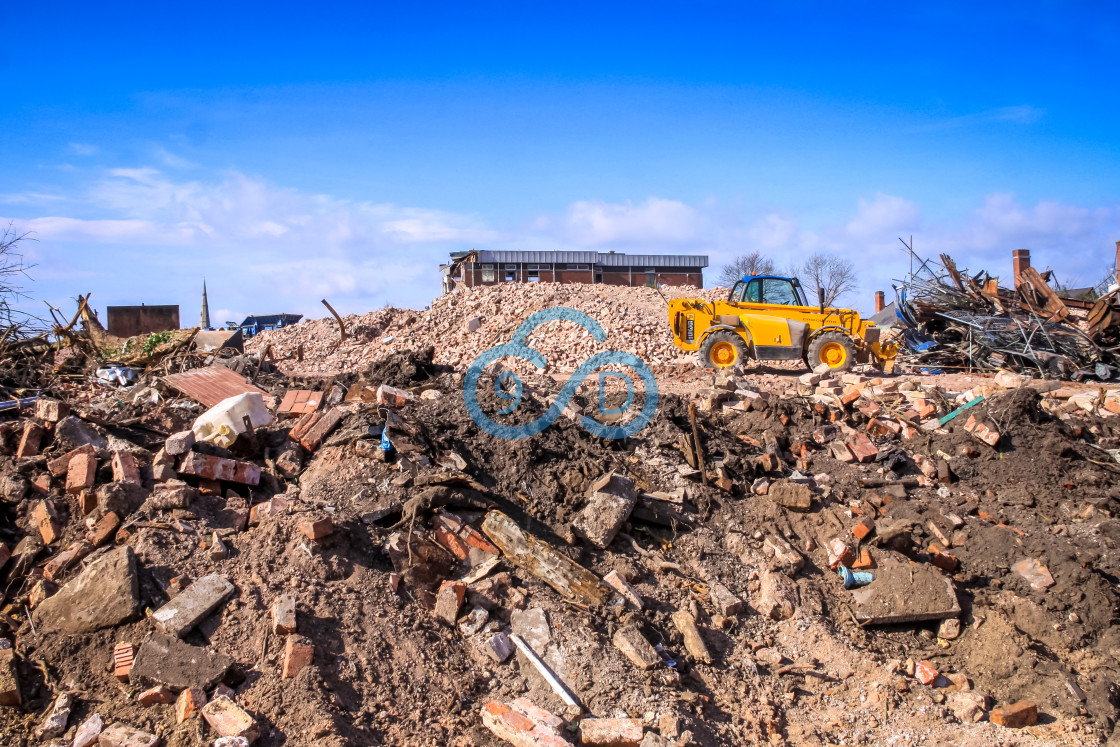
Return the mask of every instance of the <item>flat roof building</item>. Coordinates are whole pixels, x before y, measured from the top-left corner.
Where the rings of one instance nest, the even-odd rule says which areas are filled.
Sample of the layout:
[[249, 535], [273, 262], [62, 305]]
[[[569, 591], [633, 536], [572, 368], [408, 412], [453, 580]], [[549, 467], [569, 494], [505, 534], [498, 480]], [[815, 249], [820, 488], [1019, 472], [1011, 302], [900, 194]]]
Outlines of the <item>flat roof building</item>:
[[632, 254], [588, 251], [504, 251], [473, 250], [452, 253], [450, 262], [441, 266], [444, 274], [444, 293], [448, 292], [456, 283], [467, 286], [494, 285], [506, 282], [543, 282], [600, 284], [633, 286], [688, 285], [703, 287], [703, 268], [708, 266], [708, 257], [703, 255]]

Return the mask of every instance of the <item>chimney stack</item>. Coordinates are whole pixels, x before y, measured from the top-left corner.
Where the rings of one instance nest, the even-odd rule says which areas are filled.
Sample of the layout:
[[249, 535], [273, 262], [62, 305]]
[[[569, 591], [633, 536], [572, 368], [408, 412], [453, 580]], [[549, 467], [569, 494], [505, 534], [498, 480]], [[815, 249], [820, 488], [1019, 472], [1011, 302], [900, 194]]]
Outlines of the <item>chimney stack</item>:
[[[885, 295], [883, 291], [875, 291], [875, 313], [878, 313], [884, 310], [885, 306]], [[1118, 242], [1118, 252], [1120, 252], [1120, 242]]]
[[1014, 286], [1017, 291], [1019, 283], [1018, 277], [1020, 273], [1031, 266], [1030, 259], [1030, 251], [1026, 249], [1013, 250], [1013, 268]]

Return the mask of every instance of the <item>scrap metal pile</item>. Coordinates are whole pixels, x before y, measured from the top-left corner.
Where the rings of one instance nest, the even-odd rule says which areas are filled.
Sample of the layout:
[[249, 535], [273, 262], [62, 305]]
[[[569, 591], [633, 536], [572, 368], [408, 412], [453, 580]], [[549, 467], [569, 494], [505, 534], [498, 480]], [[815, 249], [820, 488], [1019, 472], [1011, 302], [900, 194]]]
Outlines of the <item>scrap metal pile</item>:
[[1062, 299], [1035, 268], [1026, 267], [1018, 276], [1015, 291], [999, 287], [998, 280], [983, 270], [976, 273], [958, 268], [950, 256], [942, 253], [939, 263], [914, 256], [916, 268], [901, 285], [896, 286], [896, 312], [903, 329], [900, 360], [926, 371], [940, 369], [977, 371], [1007, 369], [1044, 378], [1113, 380], [1120, 372], [1120, 312], [1114, 291], [1092, 304]]

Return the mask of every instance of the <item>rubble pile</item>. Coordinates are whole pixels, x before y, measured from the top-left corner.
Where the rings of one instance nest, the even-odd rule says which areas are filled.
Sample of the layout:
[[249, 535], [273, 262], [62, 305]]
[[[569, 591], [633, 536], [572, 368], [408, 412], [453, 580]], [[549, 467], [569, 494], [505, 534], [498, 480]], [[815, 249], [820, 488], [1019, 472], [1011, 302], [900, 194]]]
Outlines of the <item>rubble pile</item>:
[[543, 324], [529, 339], [530, 346], [544, 354], [553, 370], [572, 370], [596, 352], [618, 349], [638, 356], [652, 366], [695, 360], [695, 355], [685, 353], [674, 347], [666, 315], [666, 298], [687, 296], [715, 300], [727, 299], [726, 288], [699, 289], [688, 286], [657, 288], [598, 285], [538, 283], [506, 283], [499, 286], [465, 287], [436, 299], [429, 308], [421, 312], [388, 308], [360, 316], [343, 316], [348, 339], [340, 340], [339, 326], [332, 318], [317, 320], [259, 334], [246, 344], [246, 351], [260, 353], [266, 349], [286, 372], [296, 373], [355, 370], [381, 358], [388, 353], [434, 345], [436, 364], [466, 368], [483, 350], [510, 340], [514, 331], [534, 311], [560, 306], [582, 310], [602, 326], [608, 337], [599, 343], [581, 326], [564, 320]]
[[[1065, 386], [1008, 372], [954, 390], [922, 377], [808, 374], [703, 373], [687, 396], [663, 394], [650, 424], [628, 439], [590, 436], [579, 413], [598, 414], [597, 391], [580, 391], [566, 415], [532, 438], [498, 439], [479, 428], [464, 404], [462, 364], [431, 377], [433, 349], [361, 359], [360, 373], [326, 379], [269, 372], [260, 356], [183, 355], [154, 364], [125, 386], [69, 380], [0, 414], [0, 742], [13, 745], [623, 745], [634, 747], [749, 744], [1105, 744], [1120, 717], [1117, 609], [1120, 421], [1120, 391]], [[544, 416], [562, 385], [547, 375], [526, 377], [519, 408], [507, 413], [490, 370], [477, 387], [480, 406], [498, 422], [516, 426]]]
[[958, 269], [951, 257], [942, 253], [940, 264], [917, 257], [916, 269], [897, 290], [896, 313], [903, 329], [901, 362], [928, 370], [942, 368], [990, 371], [1005, 369], [1044, 377], [1079, 381], [1085, 379], [1113, 380], [1120, 377], [1120, 313], [1116, 313], [1116, 291], [1090, 303], [1061, 298], [1038, 271], [1028, 266], [1016, 277], [1016, 291], [999, 287], [998, 280], [984, 271], [975, 274]]

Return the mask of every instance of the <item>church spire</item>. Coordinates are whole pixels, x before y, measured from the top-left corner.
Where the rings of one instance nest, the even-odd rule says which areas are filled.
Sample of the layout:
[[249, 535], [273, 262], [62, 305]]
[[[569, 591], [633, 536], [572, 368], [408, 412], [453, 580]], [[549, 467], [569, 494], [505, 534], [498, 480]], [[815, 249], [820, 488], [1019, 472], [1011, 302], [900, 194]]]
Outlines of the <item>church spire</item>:
[[211, 328], [205, 279], [204, 279], [202, 295], [200, 322], [200, 328], [206, 330]]

